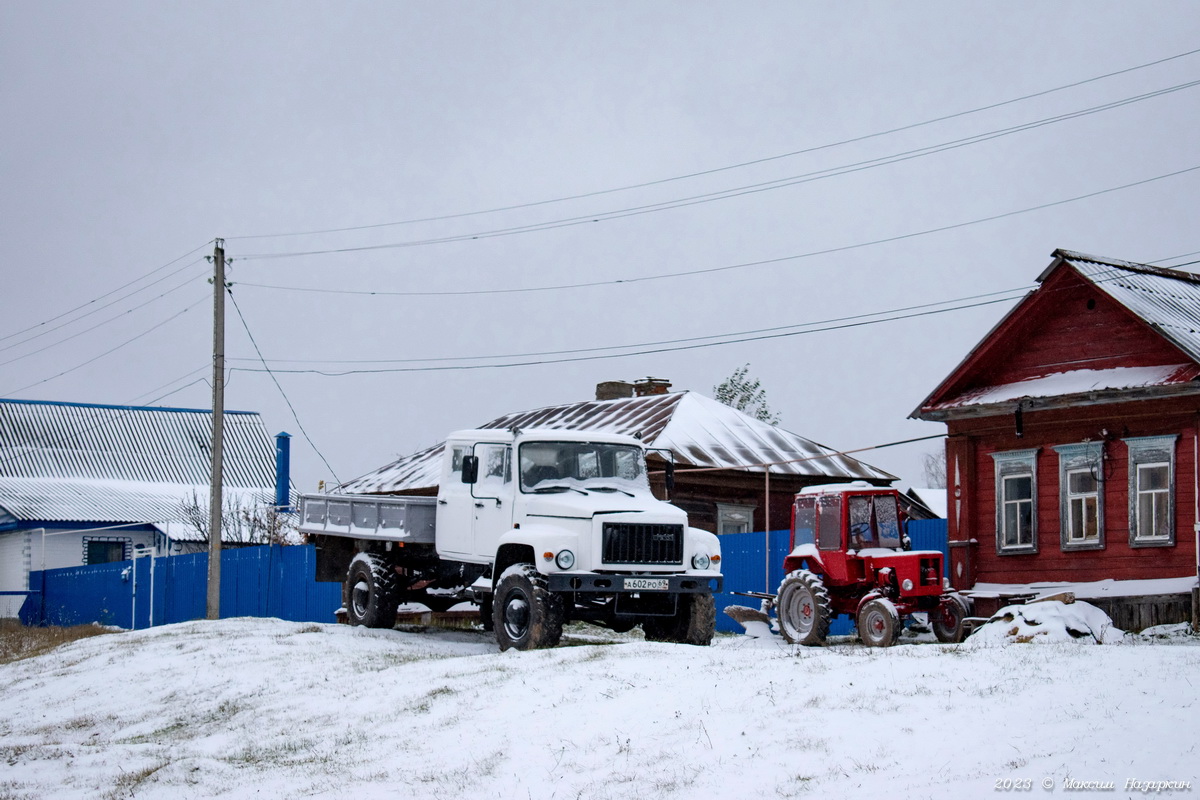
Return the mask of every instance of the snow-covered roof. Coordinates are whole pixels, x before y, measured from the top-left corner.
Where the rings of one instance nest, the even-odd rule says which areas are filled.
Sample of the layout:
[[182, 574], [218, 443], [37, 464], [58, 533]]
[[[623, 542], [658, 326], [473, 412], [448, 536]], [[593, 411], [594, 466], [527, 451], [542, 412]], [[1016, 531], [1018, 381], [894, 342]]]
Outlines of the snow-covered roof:
[[992, 404], [1024, 398], [1054, 397], [1109, 390], [1140, 388], [1188, 383], [1195, 374], [1195, 366], [1183, 364], [1152, 367], [1118, 367], [1098, 370], [1082, 369], [1060, 372], [1013, 383], [970, 390], [938, 406], [943, 409]]
[[[1056, 257], [1069, 264], [1100, 289], [1153, 327], [1163, 336], [1195, 361], [1200, 362], [1200, 276], [1189, 272], [1091, 256], [1067, 250], [1056, 250]], [[1048, 274], [1048, 269], [1038, 280], [1043, 280]]]
[[[894, 476], [818, 443], [764, 422], [695, 392], [683, 392], [559, 405], [506, 415], [479, 427], [486, 429], [530, 428], [587, 430], [640, 436], [647, 446], [671, 450], [677, 466], [703, 468], [726, 468], [763, 473], [768, 463], [772, 474], [841, 479], [894, 480]], [[434, 488], [439, 481], [442, 445], [436, 445], [376, 470], [341, 486], [341, 490], [354, 493], [371, 493], [409, 491]]]
[[1129, 397], [1131, 393], [1157, 396], [1200, 391], [1200, 274], [1087, 255], [1061, 249], [1054, 251], [1054, 259], [1037, 280], [1041, 284], [1065, 264], [1175, 347], [1177, 363], [1099, 368], [1069, 367], [1000, 384], [970, 387], [940, 394], [950, 390], [950, 381], [977, 357], [981, 348], [1038, 295], [1038, 291], [1031, 292], [966, 358], [961, 366], [911, 416], [938, 420], [951, 415], [991, 413], [995, 407], [1004, 408], [1024, 399], [1062, 398], [1061, 402], [1098, 402]]
[[[206, 508], [210, 470], [211, 411], [204, 410], [118, 406], [0, 399], [0, 507], [18, 519], [52, 522], [155, 522], [180, 518], [180, 505], [195, 498]], [[224, 492], [229, 498], [274, 500], [274, 445], [257, 413], [233, 411], [225, 416]]]

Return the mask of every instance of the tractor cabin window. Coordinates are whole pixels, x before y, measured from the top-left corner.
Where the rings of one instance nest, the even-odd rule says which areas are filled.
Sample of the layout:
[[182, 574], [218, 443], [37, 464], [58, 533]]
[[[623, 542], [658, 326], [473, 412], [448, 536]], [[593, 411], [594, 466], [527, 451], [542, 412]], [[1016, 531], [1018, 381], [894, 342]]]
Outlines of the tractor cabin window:
[[996, 524], [996, 552], [1002, 555], [1013, 554], [1036, 553], [1038, 544], [1037, 533], [1037, 496], [1036, 449], [992, 453], [995, 466]]
[[1104, 446], [1098, 441], [1058, 446], [1053, 449], [1059, 454], [1060, 516], [1060, 543], [1063, 550], [1103, 549], [1104, 545]]
[[1174, 507], [1175, 459], [1175, 443], [1177, 436], [1166, 436], [1125, 438], [1129, 460], [1129, 542], [1131, 547], [1174, 546], [1175, 542]]

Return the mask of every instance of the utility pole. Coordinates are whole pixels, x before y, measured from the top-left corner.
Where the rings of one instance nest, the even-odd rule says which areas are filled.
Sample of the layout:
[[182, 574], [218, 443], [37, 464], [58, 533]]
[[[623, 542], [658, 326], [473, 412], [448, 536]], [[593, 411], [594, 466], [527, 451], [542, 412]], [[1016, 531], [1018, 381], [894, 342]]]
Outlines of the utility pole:
[[222, 504], [224, 385], [224, 320], [225, 258], [222, 239], [216, 239], [213, 256], [214, 270], [214, 304], [212, 429], [208, 575], [207, 588], [206, 618], [211, 620], [220, 619], [220, 576], [222, 540]]

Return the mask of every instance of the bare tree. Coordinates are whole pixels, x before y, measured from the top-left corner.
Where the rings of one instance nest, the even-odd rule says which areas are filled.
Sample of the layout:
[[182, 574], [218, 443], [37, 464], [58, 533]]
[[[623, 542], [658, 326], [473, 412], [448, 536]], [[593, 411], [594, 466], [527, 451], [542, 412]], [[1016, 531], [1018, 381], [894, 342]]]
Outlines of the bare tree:
[[744, 412], [757, 419], [772, 425], [779, 425], [780, 416], [767, 405], [766, 393], [758, 379], [748, 378], [749, 363], [735, 370], [731, 376], [713, 389], [715, 399], [724, 404]]
[[[297, 544], [301, 539], [296, 529], [295, 515], [280, 512], [276, 506], [263, 503], [248, 503], [236, 497], [226, 497], [222, 513], [222, 537], [225, 542], [243, 544]], [[181, 521], [207, 540], [209, 533], [209, 511], [207, 501], [202, 502], [194, 491], [192, 497], [180, 503]]]
[[943, 489], [947, 488], [947, 479], [945, 455], [944, 449], [925, 453], [922, 457], [926, 486], [930, 488]]

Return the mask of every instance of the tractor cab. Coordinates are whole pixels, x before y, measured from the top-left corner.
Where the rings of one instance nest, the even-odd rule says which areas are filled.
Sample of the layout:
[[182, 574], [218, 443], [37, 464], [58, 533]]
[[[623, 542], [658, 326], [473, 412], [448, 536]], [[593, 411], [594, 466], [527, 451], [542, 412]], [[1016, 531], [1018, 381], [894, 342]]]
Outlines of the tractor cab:
[[791, 551], [784, 565], [785, 571], [799, 568], [802, 554], [814, 550], [832, 580], [840, 583], [864, 579], [862, 562], [855, 557], [866, 551], [888, 550], [897, 552], [906, 546], [907, 540], [903, 530], [904, 517], [897, 491], [889, 488], [874, 487], [861, 481], [853, 483], [817, 486], [804, 489], [794, 498]]

